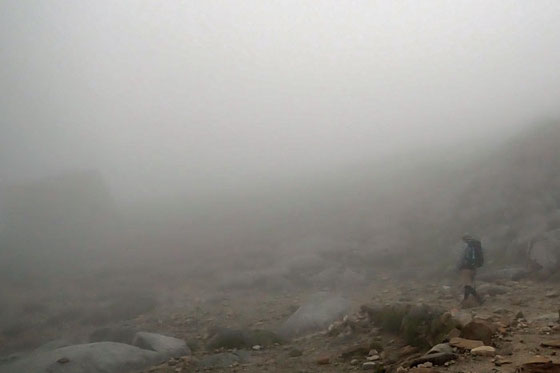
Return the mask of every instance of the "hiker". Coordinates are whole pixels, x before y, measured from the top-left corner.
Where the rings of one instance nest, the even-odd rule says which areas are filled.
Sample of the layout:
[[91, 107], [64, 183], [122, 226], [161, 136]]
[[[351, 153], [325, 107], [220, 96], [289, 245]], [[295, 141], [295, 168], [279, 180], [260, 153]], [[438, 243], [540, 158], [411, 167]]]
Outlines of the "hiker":
[[470, 234], [465, 234], [462, 238], [466, 245], [458, 267], [460, 271], [460, 275], [464, 289], [464, 297], [463, 301], [464, 303], [471, 294], [479, 304], [483, 304], [483, 300], [476, 292], [474, 283], [476, 271], [476, 269], [482, 266], [484, 261], [481, 242]]

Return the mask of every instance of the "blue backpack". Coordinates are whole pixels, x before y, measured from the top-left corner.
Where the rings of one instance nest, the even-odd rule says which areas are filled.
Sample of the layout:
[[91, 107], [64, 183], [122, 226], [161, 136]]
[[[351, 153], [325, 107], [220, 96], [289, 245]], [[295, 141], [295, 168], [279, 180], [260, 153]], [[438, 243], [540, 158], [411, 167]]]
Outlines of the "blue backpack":
[[470, 250], [468, 250], [468, 257], [464, 259], [466, 259], [470, 265], [476, 268], [482, 267], [484, 263], [484, 257], [481, 242], [477, 240], [469, 241], [468, 246]]

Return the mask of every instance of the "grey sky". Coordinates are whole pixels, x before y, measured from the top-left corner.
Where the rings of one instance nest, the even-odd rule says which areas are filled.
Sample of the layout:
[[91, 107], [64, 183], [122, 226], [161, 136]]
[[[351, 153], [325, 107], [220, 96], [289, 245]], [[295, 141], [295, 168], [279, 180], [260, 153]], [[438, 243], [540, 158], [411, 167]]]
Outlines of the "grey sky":
[[81, 167], [100, 168], [120, 196], [164, 195], [182, 190], [205, 188], [208, 184], [239, 185], [253, 179], [330, 168], [422, 144], [437, 145], [463, 138], [496, 136], [510, 126], [526, 123], [541, 115], [556, 115], [560, 92], [560, 2], [556, 1], [211, 1], [98, 1], [37, 1], [3, 0], [0, 4], [0, 178], [5, 182]]

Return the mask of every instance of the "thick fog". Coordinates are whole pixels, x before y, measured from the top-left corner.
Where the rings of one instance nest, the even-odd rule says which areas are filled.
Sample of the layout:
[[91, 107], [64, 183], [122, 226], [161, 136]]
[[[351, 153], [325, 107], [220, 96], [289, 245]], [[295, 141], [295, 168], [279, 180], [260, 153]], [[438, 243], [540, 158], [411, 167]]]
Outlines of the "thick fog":
[[3, 185], [80, 168], [97, 169], [103, 174], [117, 199], [124, 201], [251, 187], [252, 183], [335, 169], [410, 149], [422, 152], [463, 141], [505, 137], [515, 125], [527, 124], [538, 116], [556, 115], [560, 84], [560, 33], [557, 26], [560, 4], [554, 1], [526, 2], [492, 1], [439, 2], [307, 1], [117, 1], [25, 1], [2, 1], [0, 8], [1, 109], [0, 168]]
[[[472, 292], [495, 324], [484, 344], [500, 347], [499, 355], [533, 356], [543, 335], [557, 332], [557, 292], [547, 293], [539, 280], [560, 280], [560, 1], [480, 1], [122, 0], [38, 1], [0, 0], [0, 372], [109, 372], [136, 371], [173, 372], [213, 369], [217, 362], [248, 372], [345, 371], [376, 366], [375, 371], [398, 371], [404, 352], [422, 352], [451, 335], [465, 337], [464, 318], [443, 333], [433, 321], [451, 322], [461, 297]], [[485, 262], [476, 281], [486, 275], [486, 293], [476, 294], [474, 266], [459, 278], [456, 264], [463, 250], [462, 237], [480, 237]], [[484, 371], [490, 361], [447, 353], [460, 371]], [[370, 302], [389, 305], [390, 331], [371, 317]], [[352, 344], [374, 356], [344, 362], [339, 352]], [[179, 352], [169, 361], [170, 340], [136, 334], [144, 330], [179, 338]], [[420, 339], [400, 322], [412, 315], [422, 330], [439, 334]], [[315, 334], [278, 346], [301, 331], [298, 316]], [[223, 331], [226, 340], [241, 339], [243, 346], [215, 342]], [[247, 362], [228, 351], [246, 348]], [[377, 370], [379, 363], [393, 364], [394, 370]], [[517, 346], [502, 350], [504, 341], [514, 341]], [[326, 349], [334, 360], [319, 360]], [[492, 342], [494, 330], [504, 334]], [[416, 302], [426, 302], [414, 313]]]

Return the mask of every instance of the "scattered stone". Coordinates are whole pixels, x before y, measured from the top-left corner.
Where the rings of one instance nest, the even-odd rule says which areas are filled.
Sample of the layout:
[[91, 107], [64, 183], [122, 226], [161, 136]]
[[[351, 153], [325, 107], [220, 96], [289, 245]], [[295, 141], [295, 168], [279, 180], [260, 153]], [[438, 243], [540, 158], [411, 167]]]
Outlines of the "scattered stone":
[[381, 359], [379, 355], [372, 355], [374, 356], [370, 356], [366, 357], [366, 360], [369, 361], [376, 362], [374, 361], [379, 361]]
[[496, 366], [500, 366], [510, 364], [512, 364], [512, 361], [507, 359], [504, 357], [500, 355], [496, 355], [495, 360], [494, 358], [494, 363]]
[[454, 338], [450, 341], [450, 345], [459, 349], [464, 350], [469, 350], [469, 351], [473, 349], [484, 345], [485, 344], [481, 341], [477, 340], [473, 340], [462, 338]]
[[374, 362], [366, 362], [362, 364], [362, 369], [365, 370], [374, 370], [378, 369], [379, 365], [378, 363]]
[[429, 362], [435, 365], [444, 365], [448, 361], [455, 360], [457, 357], [457, 355], [450, 353], [438, 353], [434, 354], [426, 355], [412, 360], [409, 366], [413, 367]]
[[460, 336], [461, 332], [459, 329], [455, 328], [454, 328], [447, 334], [446, 339], [448, 340], [452, 340], [450, 339], [456, 338]]
[[471, 354], [477, 356], [494, 357], [496, 353], [496, 351], [494, 347], [488, 346], [481, 346], [475, 348], [471, 350]]
[[499, 355], [505, 356], [509, 356], [513, 355], [513, 344], [511, 343], [505, 343], [497, 351]]
[[320, 356], [316, 361], [317, 364], [320, 365], [326, 365], [330, 364], [330, 357], [328, 356]]
[[291, 348], [293, 349], [290, 349], [289, 354], [288, 352], [289, 357], [298, 357], [303, 355], [303, 351], [299, 349], [295, 348]]
[[407, 345], [400, 349], [399, 354], [398, 354], [401, 358], [403, 357], [407, 357], [414, 354], [418, 352], [419, 350], [418, 348], [413, 346]]
[[345, 348], [341, 354], [340, 353], [341, 358], [346, 359], [352, 358], [356, 356], [365, 356], [369, 354], [370, 349], [370, 345], [365, 343], [361, 344], [355, 345]]
[[251, 347], [253, 348], [252, 349], [255, 351], [259, 351], [263, 348], [259, 345], [255, 345]]
[[430, 362], [425, 362], [427, 363], [420, 364], [416, 367], [421, 368], [432, 368], [433, 366], [434, 365]]
[[521, 319], [525, 319], [525, 317], [522, 311], [520, 311], [516, 314], [515, 319], [517, 320]]
[[359, 360], [357, 359], [352, 359], [350, 363], [350, 364], [354, 366], [359, 364]]

